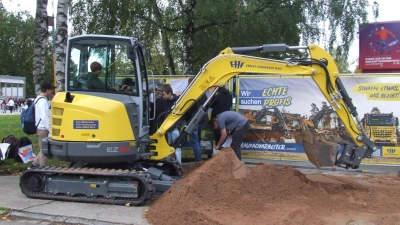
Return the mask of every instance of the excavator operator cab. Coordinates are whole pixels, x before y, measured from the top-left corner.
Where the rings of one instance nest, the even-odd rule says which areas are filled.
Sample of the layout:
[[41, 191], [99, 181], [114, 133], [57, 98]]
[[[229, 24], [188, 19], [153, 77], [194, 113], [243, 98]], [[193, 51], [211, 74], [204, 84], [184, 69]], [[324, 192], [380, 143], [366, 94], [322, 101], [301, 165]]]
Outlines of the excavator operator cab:
[[[115, 40], [108, 38], [101, 38], [101, 35], [96, 35], [97, 38], [87, 37], [91, 35], [87, 35], [84, 37], [74, 37], [69, 40], [68, 55], [66, 77], [67, 82], [66, 87], [66, 91], [84, 91], [107, 92], [112, 92], [119, 91], [118, 86], [122, 84], [123, 79], [129, 78], [136, 85], [130, 94], [136, 96], [140, 94], [148, 94], [146, 71], [143, 54], [143, 47], [134, 39], [115, 37]], [[102, 69], [100, 73], [97, 77], [97, 82], [93, 79], [95, 71], [91, 71], [91, 65], [95, 62], [100, 63]], [[143, 88], [138, 88], [140, 83], [142, 83]], [[136, 54], [138, 59], [136, 64]], [[141, 82], [137, 80], [142, 78]], [[144, 91], [144, 93], [138, 93], [140, 92]]]
[[141, 139], [145, 139], [149, 137], [150, 103], [150, 95], [148, 85], [147, 69], [145, 65], [144, 48], [135, 38], [103, 35], [76, 36], [68, 39], [66, 59], [66, 75], [65, 92], [60, 92], [53, 98], [52, 121], [52, 129], [48, 154], [61, 160], [72, 162], [81, 162], [100, 161], [116, 163], [123, 162], [138, 158], [146, 152], [145, 145], [136, 144]]

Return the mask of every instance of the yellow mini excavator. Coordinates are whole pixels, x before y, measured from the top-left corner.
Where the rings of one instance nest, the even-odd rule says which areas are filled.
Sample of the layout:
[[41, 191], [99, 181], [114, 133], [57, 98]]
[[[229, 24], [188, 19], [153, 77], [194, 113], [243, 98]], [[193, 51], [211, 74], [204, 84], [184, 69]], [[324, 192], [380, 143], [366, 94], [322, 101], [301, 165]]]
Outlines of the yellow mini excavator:
[[[347, 168], [358, 168], [361, 160], [376, 150], [374, 143], [370, 141], [361, 126], [361, 131], [357, 126], [360, 122], [357, 112], [339, 77], [338, 70], [332, 57], [320, 47], [314, 44], [293, 47], [282, 44], [267, 44], [260, 46], [226, 48], [204, 65], [170, 110], [166, 118], [155, 133], [149, 133], [149, 121], [154, 118], [154, 111], [150, 111], [150, 94], [155, 86], [149, 83], [144, 54], [144, 47], [137, 39], [129, 37], [98, 35], [85, 35], [69, 38], [67, 45], [65, 91], [57, 93], [52, 102], [51, 137], [43, 139], [43, 153], [49, 157], [70, 162], [70, 167], [62, 168], [54, 167], [32, 168], [24, 171], [20, 178], [20, 188], [27, 197], [34, 198], [96, 203], [141, 205], [151, 198], [154, 191], [165, 191], [177, 180], [183, 176], [180, 164], [167, 159], [205, 115], [214, 98], [227, 81], [239, 73], [283, 76], [310, 76], [343, 122], [353, 142], [344, 142], [343, 152], [338, 156], [339, 144], [325, 141], [318, 141], [310, 132], [304, 131], [302, 136], [305, 149], [310, 161], [318, 167], [335, 165]], [[210, 87], [217, 87], [185, 127], [175, 142], [168, 145], [166, 137], [167, 132]], [[284, 60], [279, 60], [250, 56], [251, 52], [282, 52], [290, 50], [303, 50], [309, 52], [309, 58], [295, 58]], [[90, 70], [92, 62], [99, 62], [103, 68], [99, 75], [92, 74]]]

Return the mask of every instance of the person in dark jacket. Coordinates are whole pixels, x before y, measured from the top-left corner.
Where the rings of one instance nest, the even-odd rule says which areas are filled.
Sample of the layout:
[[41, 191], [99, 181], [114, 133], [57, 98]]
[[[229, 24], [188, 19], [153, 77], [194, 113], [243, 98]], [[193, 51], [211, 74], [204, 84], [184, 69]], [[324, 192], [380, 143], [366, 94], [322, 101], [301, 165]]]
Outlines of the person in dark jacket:
[[[163, 106], [159, 107], [164, 109], [164, 112], [168, 110], [169, 111], [177, 100], [178, 98], [174, 93], [173, 95], [172, 87], [168, 84], [167, 84], [163, 86], [162, 92], [162, 96], [164, 100], [163, 103], [162, 101]], [[167, 130], [168, 141], [170, 144], [179, 136], [181, 127], [183, 123], [183, 119], [179, 119], [173, 126], [172, 125], [168, 131]], [[176, 148], [175, 153], [170, 156], [176, 160], [181, 163], [181, 148]], [[168, 113], [164, 114], [163, 115], [162, 113], [161, 118], [163, 122], [165, 119], [168, 115]]]
[[[210, 121], [211, 120], [218, 117], [216, 116], [221, 113], [226, 111], [230, 111], [232, 106], [232, 96], [229, 91], [224, 87], [222, 87], [220, 92], [217, 95], [215, 100], [210, 106], [212, 109]], [[220, 130], [216, 129], [214, 131], [214, 138], [215, 144], [217, 144], [221, 138], [221, 134]], [[212, 87], [211, 92], [214, 90]]]
[[88, 73], [87, 77], [87, 81], [89, 90], [104, 90], [105, 86], [103, 81], [99, 78], [99, 76], [102, 70], [102, 66], [100, 63], [96, 62], [92, 62], [90, 66], [91, 70], [91, 73]]
[[[189, 135], [191, 145], [192, 145], [194, 156], [194, 161], [202, 161], [201, 147], [200, 143], [201, 139], [201, 134], [203, 126], [207, 118], [207, 114], [202, 120], [200, 120], [198, 124]], [[187, 125], [193, 117], [197, 112], [200, 106], [203, 105], [207, 98], [205, 94], [203, 94], [191, 107], [185, 114], [185, 120]], [[190, 77], [188, 80], [189, 85], [192, 81], [194, 77]]]

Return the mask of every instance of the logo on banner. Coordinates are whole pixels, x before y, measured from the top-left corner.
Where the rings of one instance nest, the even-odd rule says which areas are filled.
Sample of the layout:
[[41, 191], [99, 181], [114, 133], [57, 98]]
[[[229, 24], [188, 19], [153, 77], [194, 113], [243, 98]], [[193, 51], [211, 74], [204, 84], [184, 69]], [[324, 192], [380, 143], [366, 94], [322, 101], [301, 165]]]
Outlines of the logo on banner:
[[396, 153], [396, 149], [392, 148], [391, 148], [387, 149], [387, 151], [388, 153], [392, 154]]
[[242, 68], [244, 64], [244, 62], [238, 61], [234, 60], [236, 61], [230, 61], [230, 63], [231, 67], [236, 68]]
[[389, 147], [383, 146], [382, 152], [382, 156], [385, 157], [400, 157], [400, 147]]

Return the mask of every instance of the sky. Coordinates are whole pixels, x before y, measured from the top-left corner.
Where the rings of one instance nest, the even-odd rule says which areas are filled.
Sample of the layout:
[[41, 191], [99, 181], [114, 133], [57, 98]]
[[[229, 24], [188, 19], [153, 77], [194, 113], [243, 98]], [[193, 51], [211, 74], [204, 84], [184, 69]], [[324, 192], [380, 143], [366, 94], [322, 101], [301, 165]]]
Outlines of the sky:
[[[20, 11], [28, 11], [34, 17], [35, 17], [36, 9], [36, 0], [1, 0], [3, 4], [4, 8], [6, 8], [8, 12], [9, 11], [15, 11], [13, 12]], [[48, 15], [51, 16], [54, 12], [54, 16], [56, 14], [57, 4], [58, 0], [48, 0]], [[54, 10], [52, 10], [52, 6], [54, 6]]]
[[[370, 6], [375, 1], [379, 3], [380, 16], [376, 21], [373, 19], [372, 10], [371, 6], [368, 9], [368, 22], [376, 22], [395, 21], [400, 20], [400, 14], [397, 12], [400, 8], [400, 0], [369, 0]], [[21, 11], [25, 10], [30, 12], [34, 17], [36, 9], [36, 0], [2, 0], [4, 7], [9, 11]], [[350, 49], [349, 62], [354, 61], [358, 59], [359, 51], [359, 41], [358, 37], [354, 40]], [[58, 0], [48, 0], [48, 15], [55, 15], [56, 13], [57, 4]], [[356, 64], [352, 64], [350, 68], [351, 71], [354, 71]], [[322, 46], [322, 43], [316, 43]]]

